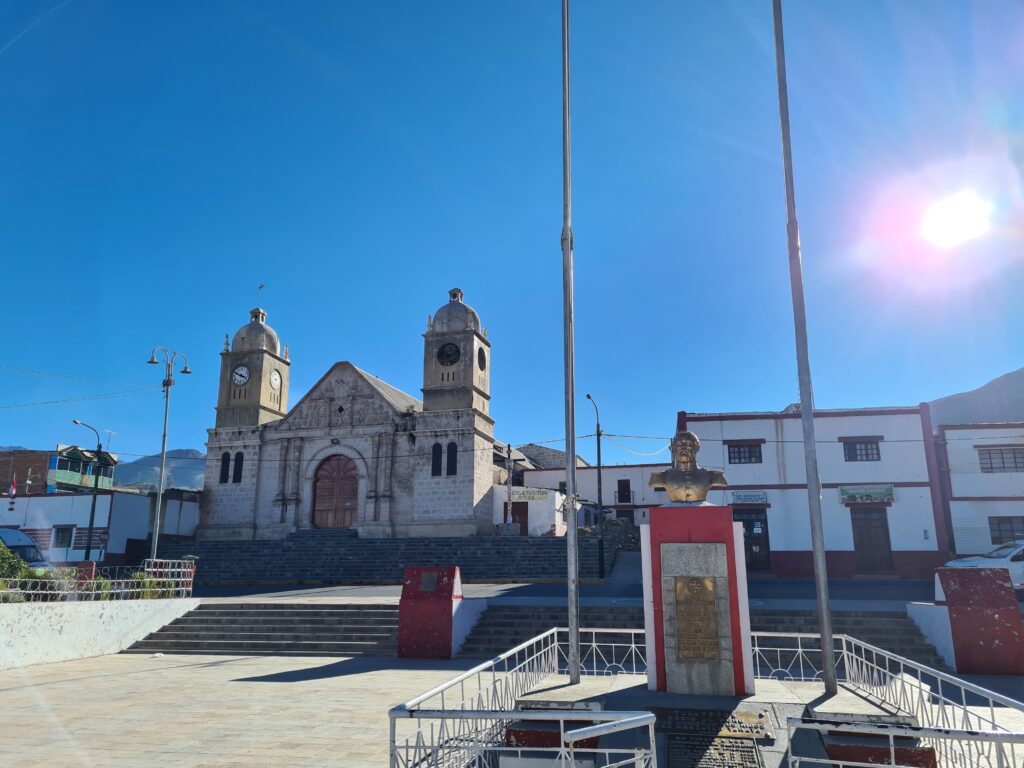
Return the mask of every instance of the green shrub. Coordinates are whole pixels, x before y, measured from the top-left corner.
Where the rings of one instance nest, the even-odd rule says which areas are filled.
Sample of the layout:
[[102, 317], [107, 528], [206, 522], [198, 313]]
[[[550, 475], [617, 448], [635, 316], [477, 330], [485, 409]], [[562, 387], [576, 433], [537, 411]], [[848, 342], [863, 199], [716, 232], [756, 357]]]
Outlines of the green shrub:
[[31, 578], [33, 575], [33, 570], [18, 556], [1, 544], [0, 545], [0, 578], [15, 579]]

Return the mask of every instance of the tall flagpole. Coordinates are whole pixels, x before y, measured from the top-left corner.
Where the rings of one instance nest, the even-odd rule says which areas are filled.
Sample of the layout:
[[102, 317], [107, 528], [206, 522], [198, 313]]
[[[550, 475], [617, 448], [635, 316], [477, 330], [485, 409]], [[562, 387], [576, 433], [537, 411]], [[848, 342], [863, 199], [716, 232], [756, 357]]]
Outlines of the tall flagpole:
[[574, 391], [573, 234], [572, 236], [570, 111], [569, 62], [569, 0], [562, 0], [563, 188], [563, 227], [561, 233], [561, 244], [563, 264], [565, 390], [566, 496], [564, 505], [567, 529], [568, 643], [567, 659], [570, 684], [577, 684], [580, 680], [579, 599], [578, 574], [578, 535], [576, 497], [576, 464]]
[[816, 452], [813, 397], [810, 368], [799, 231], [796, 213], [795, 188], [793, 172], [781, 0], [773, 0], [773, 13], [779, 105], [786, 193], [788, 253], [795, 332], [801, 412], [813, 558], [821, 636], [822, 670], [826, 695], [836, 695], [837, 689], [832, 622], [830, 610], [821, 510], [821, 491]]

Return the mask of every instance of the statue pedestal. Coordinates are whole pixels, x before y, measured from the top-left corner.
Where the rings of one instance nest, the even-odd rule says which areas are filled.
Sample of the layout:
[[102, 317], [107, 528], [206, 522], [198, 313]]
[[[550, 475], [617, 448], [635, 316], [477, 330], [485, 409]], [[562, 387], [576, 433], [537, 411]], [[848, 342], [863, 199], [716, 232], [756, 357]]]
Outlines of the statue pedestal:
[[736, 696], [754, 693], [754, 681], [742, 525], [734, 523], [731, 506], [678, 504], [651, 508], [649, 522], [641, 526], [644, 604], [649, 689], [683, 694]]

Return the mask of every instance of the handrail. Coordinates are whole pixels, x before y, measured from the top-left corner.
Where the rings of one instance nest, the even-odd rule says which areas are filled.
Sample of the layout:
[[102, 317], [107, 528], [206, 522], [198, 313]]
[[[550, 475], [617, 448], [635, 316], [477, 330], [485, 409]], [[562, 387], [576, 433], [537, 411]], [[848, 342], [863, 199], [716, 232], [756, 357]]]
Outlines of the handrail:
[[649, 712], [639, 713], [617, 712], [613, 714], [623, 717], [622, 719], [585, 727], [565, 732], [564, 741], [569, 744], [589, 738], [594, 738], [643, 726], [653, 725], [656, 721], [655, 715]]
[[467, 671], [404, 703], [396, 706], [391, 711], [401, 714], [402, 710], [410, 710], [430, 698], [468, 679], [474, 675], [487, 670], [496, 664], [509, 658], [519, 652], [558, 632], [558, 628], [552, 628], [543, 633], [532, 638], [499, 655], [481, 663]]
[[966, 741], [991, 742], [1024, 744], [1024, 733], [1016, 733], [1000, 731], [953, 729], [945, 729], [921, 726], [911, 726], [899, 724], [883, 724], [877, 723], [822, 720], [805, 720], [798, 717], [788, 717], [787, 722], [790, 729], [798, 728], [806, 730], [812, 730], [822, 733], [849, 733], [859, 735], [888, 735], [911, 738], [953, 738]]
[[1007, 707], [1024, 711], [1024, 703], [1018, 701], [999, 693], [933, 668], [926, 666], [914, 661], [847, 635], [836, 635], [837, 640], [841, 639], [852, 644], [869, 650], [873, 652], [946, 682], [999, 703]]

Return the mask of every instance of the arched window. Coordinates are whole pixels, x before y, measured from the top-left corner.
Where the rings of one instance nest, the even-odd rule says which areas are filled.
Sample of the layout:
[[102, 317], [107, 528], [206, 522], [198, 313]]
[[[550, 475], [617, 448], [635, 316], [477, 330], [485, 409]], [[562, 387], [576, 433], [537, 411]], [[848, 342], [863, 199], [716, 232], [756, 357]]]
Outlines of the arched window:
[[442, 447], [440, 443], [434, 443], [432, 449], [431, 476], [442, 476]]
[[227, 483], [229, 479], [230, 469], [230, 452], [224, 452], [221, 457], [219, 482], [222, 484]]
[[234, 459], [234, 464], [232, 480], [233, 483], [240, 483], [242, 479], [242, 473], [244, 456], [242, 452], [236, 452]]
[[457, 458], [458, 450], [455, 442], [449, 442], [447, 446], [447, 455], [446, 474], [452, 476], [457, 474]]

